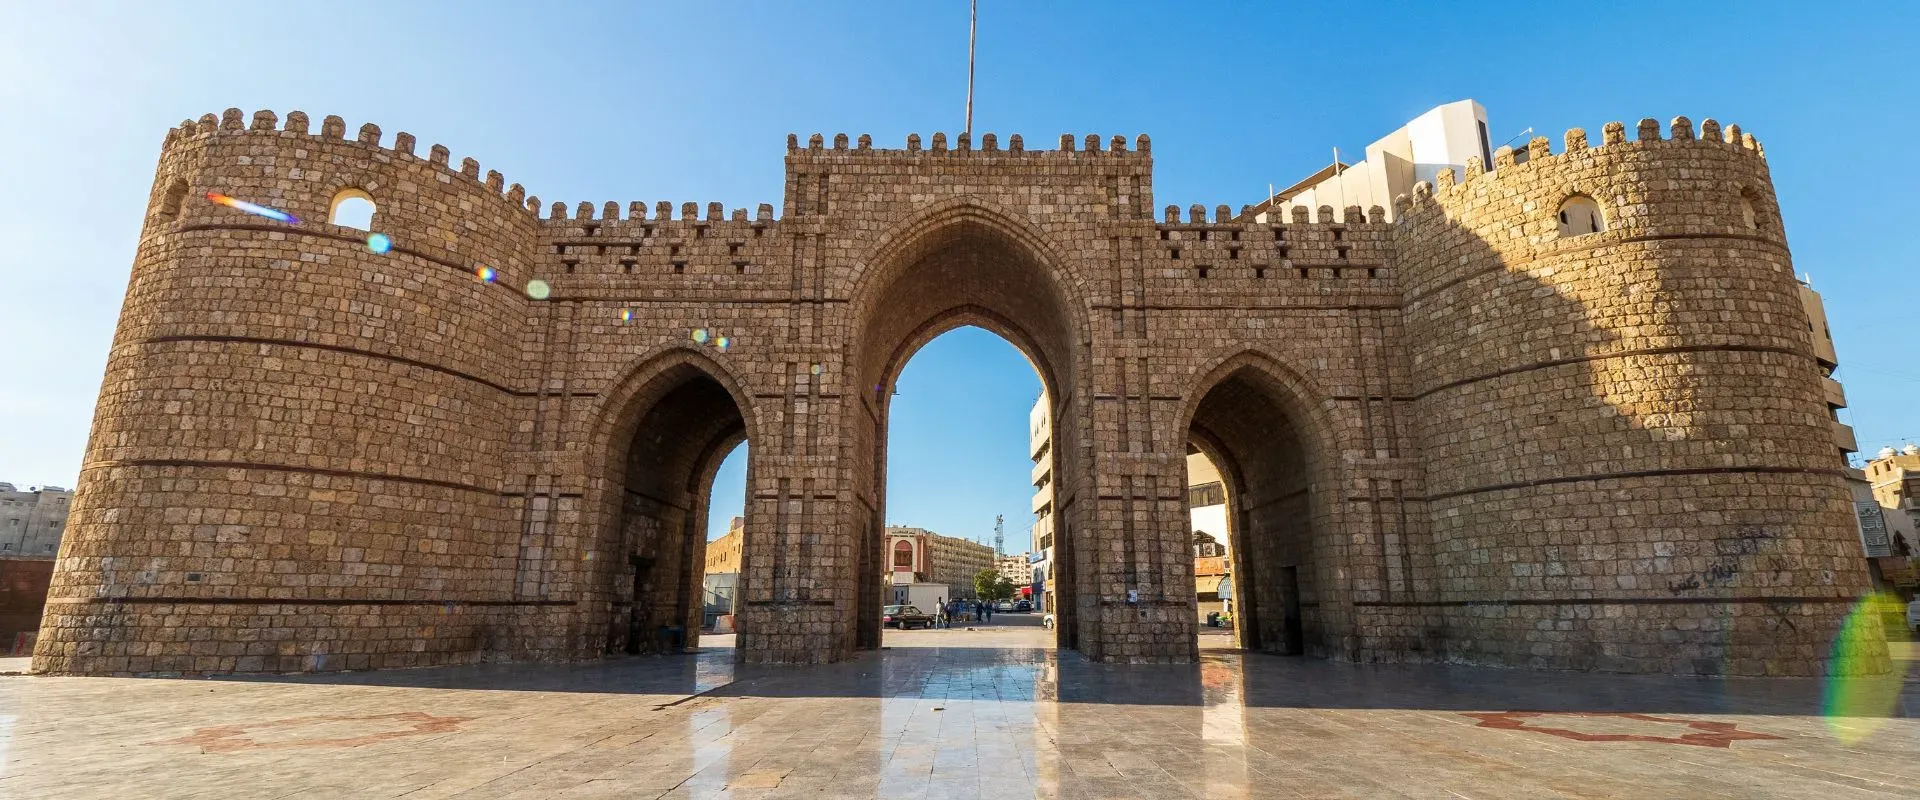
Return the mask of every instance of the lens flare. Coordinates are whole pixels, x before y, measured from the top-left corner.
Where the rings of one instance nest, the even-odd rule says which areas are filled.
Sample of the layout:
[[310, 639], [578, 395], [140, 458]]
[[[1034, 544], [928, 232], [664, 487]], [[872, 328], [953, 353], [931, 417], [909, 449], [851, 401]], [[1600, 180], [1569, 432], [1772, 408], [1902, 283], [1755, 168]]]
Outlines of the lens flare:
[[299, 220], [286, 212], [276, 209], [243, 201], [215, 192], [209, 192], [205, 194], [209, 201], [247, 213], [290, 224], [299, 224]]
[[729, 337], [721, 336], [714, 339], [714, 344], [716, 348], [723, 352], [730, 349], [731, 341]]
[[497, 271], [490, 267], [482, 265], [476, 268], [475, 273], [476, 278], [481, 281], [487, 283], [493, 283], [497, 278]]
[[811, 365], [810, 371], [812, 375], [819, 376], [824, 372], [822, 365], [816, 363]]
[[1874, 593], [1857, 603], [1846, 618], [1832, 645], [1823, 695], [1823, 713], [1830, 731], [1843, 743], [1852, 744], [1863, 740], [1886, 723], [1894, 714], [1904, 680], [1903, 670], [1891, 669], [1882, 620], [1903, 615], [1904, 608], [1897, 597], [1887, 593]]
[[633, 318], [634, 314], [633, 309], [629, 308], [623, 308], [620, 312], [620, 317], [623, 322], [630, 322]]
[[539, 279], [531, 279], [526, 286], [526, 293], [529, 298], [535, 300], [545, 300], [551, 295], [551, 286], [546, 282]]
[[386, 254], [392, 249], [392, 241], [387, 235], [380, 233], [371, 233], [366, 240], [366, 244], [369, 250], [376, 254]]
[[704, 344], [708, 342], [710, 335], [707, 329], [703, 328], [695, 328], [691, 334], [691, 340], [699, 344]]

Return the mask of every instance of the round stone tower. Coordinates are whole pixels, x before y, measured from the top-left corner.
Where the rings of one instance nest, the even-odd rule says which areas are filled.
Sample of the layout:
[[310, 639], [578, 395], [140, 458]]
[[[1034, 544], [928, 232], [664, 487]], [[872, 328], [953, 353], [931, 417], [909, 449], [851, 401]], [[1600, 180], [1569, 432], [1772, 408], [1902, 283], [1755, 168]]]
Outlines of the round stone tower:
[[[473, 159], [453, 170], [442, 146], [419, 158], [409, 133], [382, 147], [380, 130], [369, 124], [350, 140], [339, 117], [328, 117], [314, 136], [305, 113], [292, 112], [281, 129], [273, 113], [229, 110], [168, 132], [35, 657], [36, 671], [87, 674], [349, 669], [471, 662], [506, 640], [513, 607], [539, 602], [514, 580], [521, 539], [504, 489], [507, 452], [522, 398], [515, 391], [527, 299], [520, 293], [536, 222], [515, 185], [504, 197], [498, 172], [482, 178]], [[390, 249], [368, 245], [370, 232], [329, 223], [335, 199], [355, 195], [378, 204], [370, 228], [390, 240]], [[298, 224], [242, 212], [208, 200], [210, 192], [288, 212]]]
[[1673, 120], [1667, 138], [1655, 120], [1642, 120], [1632, 142], [1621, 123], [1610, 123], [1596, 147], [1575, 129], [1558, 155], [1539, 137], [1521, 153], [1502, 147], [1490, 172], [1474, 158], [1457, 184], [1450, 169], [1404, 203], [1396, 236], [1428, 487], [1438, 592], [1427, 619], [1450, 659], [1538, 667], [1705, 674], [1815, 675], [1827, 669], [1828, 648], [1852, 600], [1868, 588], [1839, 452], [1763, 154], [1753, 137], [1708, 120], [1697, 134], [1685, 117]]

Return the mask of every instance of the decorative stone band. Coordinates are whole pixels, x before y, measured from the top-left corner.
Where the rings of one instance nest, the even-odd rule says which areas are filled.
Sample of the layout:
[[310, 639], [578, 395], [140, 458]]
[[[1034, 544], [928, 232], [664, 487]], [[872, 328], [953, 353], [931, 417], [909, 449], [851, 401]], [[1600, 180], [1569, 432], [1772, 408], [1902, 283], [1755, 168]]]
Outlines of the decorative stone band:
[[138, 345], [190, 342], [253, 344], [335, 352], [406, 365], [477, 383], [505, 394], [522, 397], [540, 396], [541, 392], [512, 389], [488, 379], [448, 367], [405, 357], [338, 345], [265, 337], [214, 335], [175, 335], [154, 337], [138, 340]]
[[1556, 367], [1618, 358], [1698, 352], [1747, 352], [1770, 353], [1802, 358], [1812, 363], [1814, 357], [1806, 352], [1791, 348], [1749, 345], [1689, 345], [1628, 350], [1549, 360], [1518, 366], [1453, 381], [1418, 392], [1413, 399], [1422, 399], [1440, 392], [1484, 381], [1521, 373]]
[[1434, 494], [1421, 498], [1429, 502], [1482, 493], [1568, 483], [1639, 478], [1702, 475], [1761, 474], [1791, 474], [1814, 475], [1844, 478], [1847, 474], [1843, 469], [1769, 466], [1751, 466], [1745, 467], [1683, 468], [1580, 475], [1544, 478], [1529, 481], [1490, 485]]
[[1357, 600], [1351, 604], [1355, 607], [1398, 608], [1542, 606], [1575, 605], [1697, 605], [1726, 604], [1849, 604], [1857, 602], [1858, 598], [1850, 596], [1735, 596], [1731, 597], [1672, 597], [1556, 598], [1525, 598], [1437, 601], [1379, 601]]
[[[1622, 235], [1606, 239], [1606, 233], [1594, 235], [1591, 242], [1581, 241], [1591, 237], [1569, 240], [1577, 244], [1561, 245], [1550, 253], [1540, 253], [1541, 256], [1558, 256], [1626, 244], [1681, 240], [1734, 240], [1754, 242], [1777, 249], [1784, 255], [1788, 250], [1779, 242], [1762, 235], [1727, 233], [1699, 233]], [[1490, 267], [1454, 277], [1430, 287], [1425, 287], [1409, 295], [1405, 303], [1409, 306], [1461, 283], [1513, 268], [1505, 262], [1497, 262]]]
[[182, 596], [124, 596], [120, 597], [49, 598], [47, 604], [52, 605], [112, 604], [178, 604], [332, 606], [439, 606], [498, 607], [535, 607], [574, 606], [578, 602], [574, 600], [487, 600], [419, 599], [214, 597]]
[[[217, 469], [243, 469], [320, 475], [376, 481], [388, 481], [421, 485], [506, 497], [523, 497], [527, 492], [520, 490], [501, 490], [449, 481], [371, 472], [248, 462], [215, 460], [162, 459], [127, 459], [84, 464], [83, 471], [117, 468], [165, 467]], [[560, 492], [545, 496], [565, 498], [578, 498], [584, 496], [577, 492]]]
[[[202, 223], [182, 226], [169, 232], [173, 234], [208, 231], [253, 231], [292, 236], [327, 239], [364, 246], [364, 237], [305, 228], [289, 228], [285, 226], [247, 223]], [[477, 268], [475, 264], [456, 261], [448, 257], [425, 252], [395, 242], [387, 253], [410, 256], [466, 274], [470, 274]], [[492, 283], [497, 289], [517, 294], [518, 290], [510, 287], [505, 280]]]

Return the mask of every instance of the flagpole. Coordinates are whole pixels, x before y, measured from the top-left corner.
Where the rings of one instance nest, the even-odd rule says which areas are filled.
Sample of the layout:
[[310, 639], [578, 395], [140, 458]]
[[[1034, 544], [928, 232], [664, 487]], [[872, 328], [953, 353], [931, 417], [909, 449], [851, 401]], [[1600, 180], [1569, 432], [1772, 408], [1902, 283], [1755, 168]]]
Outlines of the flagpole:
[[975, 42], [977, 27], [977, 0], [972, 0], [970, 14], [969, 47], [969, 66], [965, 125], [966, 134], [971, 141], [974, 82], [974, 66]]

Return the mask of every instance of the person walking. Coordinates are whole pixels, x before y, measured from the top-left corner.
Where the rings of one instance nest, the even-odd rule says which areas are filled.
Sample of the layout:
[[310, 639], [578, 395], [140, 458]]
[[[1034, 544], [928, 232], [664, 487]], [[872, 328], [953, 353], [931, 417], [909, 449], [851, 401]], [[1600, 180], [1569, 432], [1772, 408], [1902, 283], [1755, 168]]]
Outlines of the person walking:
[[995, 608], [993, 601], [988, 600], [982, 602], [983, 616], [984, 621], [991, 625], [992, 618]]
[[934, 628], [949, 628], [951, 627], [947, 611], [947, 605], [943, 598], [936, 604]]

